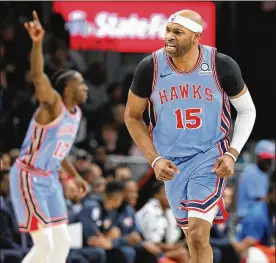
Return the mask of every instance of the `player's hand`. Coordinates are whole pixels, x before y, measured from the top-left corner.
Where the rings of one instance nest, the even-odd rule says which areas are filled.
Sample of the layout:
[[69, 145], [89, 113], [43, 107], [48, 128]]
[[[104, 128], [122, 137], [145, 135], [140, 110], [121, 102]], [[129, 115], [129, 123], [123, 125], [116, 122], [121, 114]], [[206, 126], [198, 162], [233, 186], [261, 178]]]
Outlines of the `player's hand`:
[[234, 166], [235, 162], [234, 162], [233, 158], [227, 155], [223, 155], [223, 156], [218, 157], [212, 169], [212, 172], [215, 172], [218, 178], [226, 178], [233, 175], [234, 173]]
[[24, 26], [27, 30], [30, 37], [34, 43], [37, 43], [42, 42], [45, 32], [45, 31], [42, 26], [40, 22], [39, 18], [36, 11], [33, 11], [33, 21], [27, 22], [24, 23]]
[[157, 180], [164, 181], [168, 181], [172, 179], [173, 179], [175, 173], [179, 173], [179, 171], [177, 167], [172, 161], [165, 159], [161, 158], [163, 159], [160, 159], [155, 163], [153, 167]]
[[74, 181], [74, 182], [79, 191], [80, 195], [80, 197], [81, 199], [87, 195], [88, 191], [88, 183], [79, 175], [76, 176], [71, 179]]

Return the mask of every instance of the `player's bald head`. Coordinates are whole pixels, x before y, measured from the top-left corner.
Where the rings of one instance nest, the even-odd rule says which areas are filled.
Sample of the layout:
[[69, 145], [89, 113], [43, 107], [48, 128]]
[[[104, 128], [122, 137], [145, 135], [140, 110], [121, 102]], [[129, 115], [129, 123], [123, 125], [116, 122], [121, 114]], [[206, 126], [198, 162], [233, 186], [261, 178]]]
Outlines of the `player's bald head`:
[[182, 11], [178, 11], [176, 14], [189, 19], [201, 25], [202, 27], [203, 25], [203, 20], [201, 16], [196, 12], [191, 10], [180, 10]]

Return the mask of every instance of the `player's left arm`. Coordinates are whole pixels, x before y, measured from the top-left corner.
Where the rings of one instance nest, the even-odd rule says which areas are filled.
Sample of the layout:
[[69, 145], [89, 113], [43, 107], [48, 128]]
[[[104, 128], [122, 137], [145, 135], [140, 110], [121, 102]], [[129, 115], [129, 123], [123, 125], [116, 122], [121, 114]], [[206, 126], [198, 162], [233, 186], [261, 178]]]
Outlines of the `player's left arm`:
[[72, 178], [72, 179], [76, 185], [79, 189], [82, 196], [83, 197], [87, 194], [88, 190], [88, 185], [86, 181], [81, 177], [72, 163], [68, 158], [67, 156], [62, 162], [62, 166], [66, 171]]
[[240, 68], [236, 62], [230, 57], [220, 53], [216, 53], [216, 67], [220, 84], [222, 88], [228, 96], [231, 103], [237, 112], [237, 117], [234, 125], [234, 129], [232, 139], [228, 150], [229, 156], [236, 160], [236, 159], [247, 141], [252, 131], [255, 122], [256, 114], [256, 110], [252, 99], [249, 91], [246, 85], [243, 80], [242, 75]]

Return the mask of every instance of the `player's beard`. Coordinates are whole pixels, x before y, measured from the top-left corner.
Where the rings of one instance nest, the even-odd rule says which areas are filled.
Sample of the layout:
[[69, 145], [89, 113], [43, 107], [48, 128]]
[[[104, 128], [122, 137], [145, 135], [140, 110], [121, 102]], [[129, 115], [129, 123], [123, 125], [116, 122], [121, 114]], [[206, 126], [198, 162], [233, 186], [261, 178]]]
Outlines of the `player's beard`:
[[193, 44], [192, 35], [189, 39], [177, 47], [177, 57], [182, 57], [186, 55], [191, 49]]
[[172, 58], [181, 57], [185, 56], [191, 49], [193, 44], [192, 35], [190, 38], [185, 41], [185, 43], [178, 44], [177, 43], [176, 48], [174, 52], [167, 52], [167, 55]]

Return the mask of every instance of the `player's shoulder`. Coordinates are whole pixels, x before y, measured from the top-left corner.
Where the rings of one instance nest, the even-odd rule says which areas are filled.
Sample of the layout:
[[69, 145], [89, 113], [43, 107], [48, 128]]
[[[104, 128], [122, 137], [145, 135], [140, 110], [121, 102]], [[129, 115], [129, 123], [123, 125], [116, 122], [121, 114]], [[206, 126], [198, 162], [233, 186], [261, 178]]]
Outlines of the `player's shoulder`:
[[220, 52], [216, 52], [216, 62], [217, 66], [220, 65], [224, 67], [231, 68], [235, 67], [233, 68], [239, 67], [237, 62], [230, 56]]
[[147, 56], [140, 61], [138, 65], [137, 69], [144, 70], [146, 70], [152, 67], [153, 67], [153, 55], [151, 54]]

